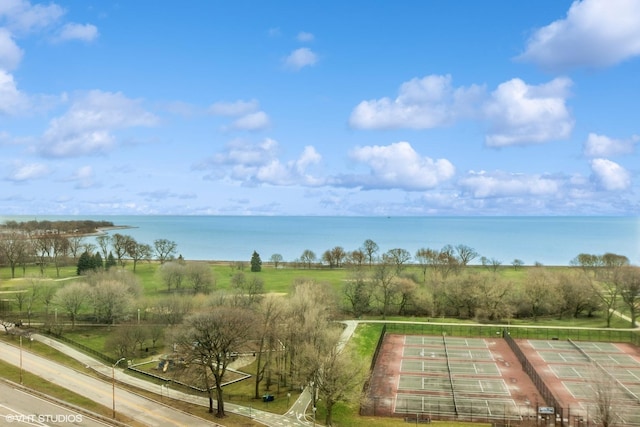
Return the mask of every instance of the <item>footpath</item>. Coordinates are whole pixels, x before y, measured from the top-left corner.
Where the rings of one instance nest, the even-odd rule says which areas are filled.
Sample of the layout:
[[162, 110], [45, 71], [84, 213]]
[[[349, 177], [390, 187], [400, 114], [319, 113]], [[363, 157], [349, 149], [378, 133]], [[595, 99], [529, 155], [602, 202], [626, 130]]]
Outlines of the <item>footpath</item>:
[[[161, 399], [163, 394], [170, 398], [202, 406], [206, 408], [209, 404], [208, 397], [191, 395], [180, 391], [153, 384], [143, 379], [129, 375], [124, 371], [120, 369], [113, 370], [112, 367], [64, 343], [43, 335], [32, 334], [31, 338], [51, 347], [83, 364], [86, 368], [91, 369], [107, 378], [111, 378], [113, 374], [117, 382], [159, 394]], [[307, 411], [311, 401], [311, 388], [307, 387], [284, 415], [275, 414], [246, 406], [225, 402], [225, 410], [229, 412], [249, 418], [270, 427], [306, 427], [312, 425], [312, 421], [307, 420]], [[346, 321], [344, 330], [338, 346], [341, 350], [345, 346], [357, 327], [358, 321]]]

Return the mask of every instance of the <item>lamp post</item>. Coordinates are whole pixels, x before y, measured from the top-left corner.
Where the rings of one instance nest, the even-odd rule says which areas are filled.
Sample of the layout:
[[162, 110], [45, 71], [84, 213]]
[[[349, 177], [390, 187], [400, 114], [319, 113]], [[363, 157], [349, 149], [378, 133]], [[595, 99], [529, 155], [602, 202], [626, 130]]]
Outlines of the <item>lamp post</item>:
[[316, 425], [316, 413], [317, 409], [316, 406], [313, 406], [312, 410], [313, 412], [313, 426], [315, 427]]
[[20, 350], [20, 384], [23, 384], [23, 371], [22, 352], [22, 335], [19, 336]]
[[125, 358], [121, 358], [112, 365], [112, 403], [112, 418], [116, 419], [116, 414], [115, 395], [115, 367], [121, 362], [125, 360]]

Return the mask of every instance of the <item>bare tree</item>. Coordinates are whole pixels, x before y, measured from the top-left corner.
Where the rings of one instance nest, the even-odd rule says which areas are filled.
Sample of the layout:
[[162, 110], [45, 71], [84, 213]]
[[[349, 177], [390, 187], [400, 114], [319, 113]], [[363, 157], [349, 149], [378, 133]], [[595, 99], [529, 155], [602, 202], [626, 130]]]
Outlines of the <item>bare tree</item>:
[[343, 288], [343, 293], [347, 302], [347, 310], [351, 312], [355, 318], [359, 318], [364, 314], [368, 313], [371, 309], [371, 303], [373, 290], [372, 287], [372, 282], [362, 269], [356, 268], [351, 271]]
[[280, 266], [278, 265], [283, 262], [283, 256], [280, 254], [276, 253], [271, 255], [270, 260], [273, 264], [275, 269], [276, 269]]
[[620, 294], [624, 303], [629, 310], [631, 321], [631, 326], [633, 329], [636, 325], [636, 320], [640, 306], [640, 268], [636, 267], [626, 267], [621, 271], [620, 290]]
[[458, 260], [463, 267], [467, 266], [471, 261], [480, 255], [472, 248], [463, 244], [458, 244], [455, 248]]
[[207, 263], [199, 262], [191, 262], [186, 264], [186, 278], [195, 294], [200, 293], [208, 294], [214, 286], [215, 281], [210, 267]]
[[62, 308], [69, 316], [72, 322], [72, 328], [75, 328], [75, 326], [78, 315], [88, 300], [90, 295], [90, 288], [88, 284], [83, 282], [74, 282], [67, 285], [57, 291], [54, 300], [54, 304]]
[[[238, 352], [252, 336], [255, 329], [254, 313], [246, 309], [226, 307], [216, 307], [211, 310], [189, 316], [184, 323], [184, 328], [180, 333], [178, 343], [180, 352], [192, 363], [199, 364], [214, 377], [217, 406], [216, 416], [222, 418], [226, 416], [222, 389], [223, 380], [233, 353]], [[209, 387], [209, 412], [213, 414], [213, 394]]]
[[135, 273], [136, 269], [137, 263], [142, 260], [149, 260], [151, 257], [152, 250], [150, 245], [137, 242], [134, 238], [129, 238], [126, 242], [126, 254], [132, 259], [133, 263], [133, 270]]
[[379, 247], [377, 243], [370, 239], [366, 239], [363, 244], [362, 251], [366, 256], [368, 260], [369, 266], [371, 266], [375, 257], [375, 254], [379, 251]]
[[610, 427], [616, 424], [622, 420], [622, 413], [618, 395], [619, 389], [614, 378], [604, 370], [601, 366], [594, 364], [589, 371], [590, 375], [587, 379], [587, 388], [590, 395], [590, 399], [589, 412], [592, 416], [595, 422], [603, 427]]
[[410, 262], [412, 257], [409, 251], [401, 248], [395, 248], [386, 252], [383, 256], [383, 262], [392, 263], [395, 265], [397, 275], [401, 274], [404, 268], [406, 263]]
[[373, 272], [372, 280], [374, 287], [376, 297], [381, 304], [382, 316], [384, 320], [390, 309], [390, 307], [394, 299], [397, 295], [397, 291], [395, 270], [390, 263], [382, 262], [377, 264]]
[[24, 233], [17, 231], [10, 231], [10, 232], [2, 234], [0, 240], [0, 255], [4, 256], [9, 264], [11, 271], [11, 278], [15, 278], [15, 268], [23, 257], [25, 257], [28, 247], [26, 236]]
[[310, 269], [312, 264], [316, 261], [316, 254], [312, 251], [308, 249], [307, 249], [303, 251], [303, 252], [300, 259], [303, 264], [309, 269]]
[[158, 239], [154, 241], [154, 248], [157, 260], [162, 264], [173, 259], [177, 250], [177, 246], [176, 242], [166, 239]]
[[177, 291], [181, 290], [183, 281], [185, 280], [186, 274], [186, 266], [183, 264], [175, 262], [168, 262], [160, 267], [159, 272], [161, 279], [167, 287], [167, 292]]
[[[263, 299], [258, 312], [258, 319], [257, 326], [259, 335], [258, 340], [258, 350], [256, 353], [256, 362], [255, 389], [254, 398], [259, 399], [259, 387], [265, 376], [270, 371], [273, 358], [274, 350], [278, 341], [278, 324], [284, 311], [282, 301], [282, 297], [271, 295]], [[271, 384], [268, 380], [267, 387]]]
[[315, 382], [319, 398], [323, 400], [326, 408], [325, 426], [333, 426], [333, 409], [336, 403], [342, 402], [347, 403], [357, 401], [360, 396], [362, 385], [365, 381], [367, 373], [367, 366], [358, 359], [345, 352], [342, 352], [334, 345], [322, 359], [322, 365], [315, 378]]

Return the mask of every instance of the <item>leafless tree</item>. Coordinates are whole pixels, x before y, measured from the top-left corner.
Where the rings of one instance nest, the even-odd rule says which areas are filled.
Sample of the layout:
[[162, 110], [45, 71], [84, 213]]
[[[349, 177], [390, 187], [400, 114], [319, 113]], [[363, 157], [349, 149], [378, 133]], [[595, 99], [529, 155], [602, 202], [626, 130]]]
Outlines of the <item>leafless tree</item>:
[[368, 240], [365, 240], [362, 247], [362, 251], [366, 256], [368, 260], [369, 266], [371, 267], [375, 258], [375, 254], [379, 251], [379, 247], [377, 243], [370, 239], [366, 239]]
[[460, 263], [463, 267], [468, 265], [471, 261], [480, 255], [472, 248], [463, 244], [458, 244], [455, 248], [455, 252]]
[[177, 248], [176, 242], [165, 239], [158, 239], [154, 241], [154, 249], [158, 260], [162, 264], [173, 259], [175, 255]]
[[62, 308], [69, 316], [72, 322], [72, 328], [75, 328], [75, 326], [78, 315], [88, 301], [90, 294], [90, 288], [88, 284], [84, 282], [74, 282], [66, 285], [62, 288], [58, 289], [54, 298], [54, 304]]
[[[199, 364], [211, 374], [215, 381], [215, 393], [217, 404], [216, 416], [220, 418], [226, 417], [222, 389], [223, 380], [233, 353], [240, 351], [247, 341], [252, 338], [255, 330], [255, 317], [253, 312], [235, 307], [216, 307], [207, 311], [188, 316], [184, 323], [184, 328], [179, 334], [177, 343], [180, 351], [192, 363]], [[213, 414], [213, 393], [209, 388], [209, 412]]]
[[160, 267], [159, 272], [161, 279], [167, 287], [167, 292], [177, 291], [181, 290], [183, 281], [185, 280], [186, 274], [186, 267], [184, 264], [176, 262], [168, 262]]
[[2, 234], [0, 240], [0, 253], [7, 261], [11, 270], [11, 278], [15, 278], [15, 268], [22, 258], [26, 257], [28, 246], [26, 236], [23, 232], [15, 230]]
[[283, 261], [283, 256], [280, 254], [276, 253], [271, 255], [270, 260], [273, 264], [276, 270]]
[[151, 246], [147, 244], [137, 242], [135, 239], [130, 237], [126, 242], [126, 254], [130, 257], [133, 262], [133, 271], [136, 272], [136, 267], [138, 262], [144, 260], [150, 260], [152, 252]]
[[636, 320], [640, 306], [640, 268], [636, 267], [626, 267], [621, 271], [620, 288], [620, 295], [622, 300], [629, 310], [631, 321], [631, 326], [633, 329], [636, 325]]
[[395, 248], [386, 252], [383, 256], [383, 262], [392, 263], [395, 267], [396, 271], [396, 275], [400, 275], [408, 262], [410, 262], [412, 257], [409, 251], [405, 249], [399, 248]]
[[192, 289], [195, 294], [200, 293], [207, 294], [211, 291], [215, 284], [215, 281], [210, 267], [207, 263], [201, 262], [190, 262], [186, 264], [186, 270], [185, 272], [186, 278]]
[[267, 390], [270, 384], [270, 378], [269, 374], [274, 357], [274, 351], [279, 343], [278, 338], [279, 329], [278, 325], [284, 312], [282, 297], [273, 295], [270, 295], [263, 299], [258, 310], [258, 319], [257, 323], [258, 337], [258, 349], [256, 353], [256, 362], [255, 389], [254, 398], [258, 399], [260, 394], [259, 389], [261, 383], [267, 374], [268, 379], [267, 384]]
[[319, 398], [324, 402], [326, 409], [325, 426], [333, 426], [333, 409], [336, 403], [342, 402], [347, 403], [357, 401], [360, 396], [362, 388], [367, 375], [367, 366], [358, 359], [345, 352], [340, 352], [338, 348], [334, 346], [321, 355], [321, 368], [315, 377], [315, 386], [317, 389]]

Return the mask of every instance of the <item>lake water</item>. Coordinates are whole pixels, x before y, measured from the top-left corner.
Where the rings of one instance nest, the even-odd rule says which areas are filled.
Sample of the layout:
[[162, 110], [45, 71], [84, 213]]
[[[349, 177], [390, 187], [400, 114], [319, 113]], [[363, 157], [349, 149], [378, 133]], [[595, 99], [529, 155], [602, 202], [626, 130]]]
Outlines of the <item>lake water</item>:
[[496, 259], [508, 266], [516, 257], [528, 265], [538, 262], [547, 265], [567, 265], [579, 253], [603, 254], [609, 252], [627, 256], [634, 265], [640, 265], [640, 218], [635, 217], [369, 217], [209, 216], [65, 216], [0, 216], [0, 223], [11, 219], [20, 221], [52, 219], [86, 219], [111, 221], [116, 225], [126, 225], [134, 228], [113, 231], [130, 235], [140, 242], [152, 245], [154, 240], [162, 238], [176, 241], [179, 254], [188, 260], [238, 260], [249, 261], [255, 249], [266, 262], [274, 252], [281, 254], [285, 261], [292, 261], [300, 257], [304, 250], [311, 249], [319, 258], [325, 250], [340, 246], [349, 251], [359, 248], [367, 238], [378, 244], [381, 253], [394, 248], [403, 248], [414, 254], [420, 248], [440, 249], [447, 244], [465, 244], [483, 256]]

